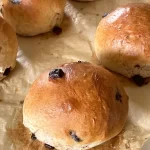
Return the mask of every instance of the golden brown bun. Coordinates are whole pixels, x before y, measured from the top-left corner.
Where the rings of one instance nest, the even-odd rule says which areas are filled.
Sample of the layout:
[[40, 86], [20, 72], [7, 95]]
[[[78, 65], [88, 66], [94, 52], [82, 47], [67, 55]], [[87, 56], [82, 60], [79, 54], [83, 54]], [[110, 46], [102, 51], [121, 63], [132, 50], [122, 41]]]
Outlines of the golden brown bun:
[[64, 73], [61, 78], [54, 78], [56, 79], [49, 78], [49, 74], [50, 70], [47, 71], [40, 76], [33, 84], [25, 100], [23, 108], [23, 122], [26, 127], [41, 141], [54, 147], [61, 150], [69, 150], [88, 149], [95, 146], [100, 144], [110, 139], [118, 134], [122, 129], [126, 121], [128, 112], [128, 97], [125, 92], [119, 81], [110, 72], [99, 66], [96, 66], [86, 62], [80, 62], [76, 63], [64, 64], [56, 69], [61, 69]]
[[108, 68], [125, 76], [131, 78], [135, 76], [140, 76], [144, 78], [149, 77], [150, 77], [150, 4], [138, 3], [139, 4], [132, 3], [124, 6], [122, 6], [118, 8], [101, 20], [98, 26], [96, 34], [95, 45], [95, 52], [101, 63], [103, 65]]
[[18, 44], [16, 34], [12, 27], [1, 17], [0, 18], [0, 80], [1, 80], [7, 76], [10, 72], [13, 68], [14, 69], [16, 63], [16, 59], [18, 48]]
[[11, 24], [18, 34], [26, 36], [32, 36], [50, 31], [51, 30], [56, 26], [60, 26], [61, 23], [63, 18], [64, 13], [64, 9], [66, 2], [66, 0], [17, 0], [16, 3], [11, 1], [16, 1], [14, 0], [3, 0], [3, 5], [2, 12], [5, 19]]

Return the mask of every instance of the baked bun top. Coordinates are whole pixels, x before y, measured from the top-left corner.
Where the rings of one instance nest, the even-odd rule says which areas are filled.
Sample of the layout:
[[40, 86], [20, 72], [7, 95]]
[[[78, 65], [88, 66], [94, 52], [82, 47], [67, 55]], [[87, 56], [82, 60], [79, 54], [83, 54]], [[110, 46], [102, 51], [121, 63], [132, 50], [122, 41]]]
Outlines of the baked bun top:
[[125, 5], [118, 8], [101, 20], [98, 26], [96, 34], [95, 45], [95, 51], [97, 56], [103, 65], [112, 70], [120, 73], [130, 78], [134, 76], [135, 75], [141, 75], [142, 77], [146, 77], [150, 76], [150, 4], [142, 3], [131, 3], [126, 5]]
[[33, 84], [24, 102], [23, 111], [23, 121], [25, 126], [30, 129], [33, 134], [40, 140], [58, 149], [87, 149], [91, 147], [95, 146], [106, 141], [115, 136], [121, 131], [124, 125], [127, 118], [128, 110], [128, 97], [120, 83], [115, 76], [105, 69], [99, 66], [93, 65], [89, 63], [85, 62], [79, 62], [75, 63], [71, 63], [62, 65], [56, 69], [47, 71], [40, 76]]
[[64, 8], [66, 3], [66, 0], [3, 0], [3, 2], [2, 13], [4, 17], [12, 26], [18, 34], [25, 36], [32, 36], [47, 32], [51, 30], [55, 27], [61, 26], [60, 25], [63, 19], [64, 12]]
[[1, 28], [0, 33], [0, 80], [1, 80], [8, 75], [10, 71], [14, 68], [16, 63], [16, 59], [18, 48], [18, 44], [16, 34], [12, 27], [1, 17], [0, 18], [0, 30]]

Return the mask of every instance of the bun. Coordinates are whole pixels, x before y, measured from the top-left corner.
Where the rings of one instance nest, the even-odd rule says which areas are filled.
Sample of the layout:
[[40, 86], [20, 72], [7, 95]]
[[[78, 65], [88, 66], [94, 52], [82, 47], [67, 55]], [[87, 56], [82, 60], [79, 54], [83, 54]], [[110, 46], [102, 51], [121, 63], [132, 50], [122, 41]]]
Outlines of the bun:
[[128, 112], [128, 97], [120, 83], [113, 74], [103, 68], [99, 66], [96, 66], [86, 62], [80, 62], [76, 63], [71, 63], [62, 65], [54, 69], [47, 71], [40, 76], [33, 84], [24, 102], [23, 111], [23, 122], [26, 127], [34, 134], [36, 138], [46, 144], [56, 148], [60, 150], [67, 150], [88, 149], [92, 147], [96, 146], [112, 138], [118, 134], [122, 129], [126, 121]]
[[66, 3], [66, 0], [16, 0], [18, 1], [10, 0], [3, 0], [3, 4], [2, 11], [4, 18], [12, 25], [18, 35], [19, 34], [25, 36], [32, 36], [47, 32], [51, 30], [52, 30], [58, 34], [61, 32], [61, 28], [59, 27], [63, 19], [64, 12], [64, 8]]
[[16, 34], [15, 32], [9, 24], [1, 17], [0, 18], [0, 30], [1, 28], [0, 33], [0, 80], [4, 79], [10, 72], [12, 70], [13, 70], [16, 64], [16, 59], [18, 48], [18, 46]]
[[150, 4], [138, 3], [132, 3], [120, 7], [118, 8], [101, 20], [98, 26], [96, 33], [95, 46], [95, 50], [96, 54], [102, 65], [113, 71], [114, 71], [134, 80], [136, 84], [141, 85], [145, 83], [145, 79], [144, 78], [150, 77]]

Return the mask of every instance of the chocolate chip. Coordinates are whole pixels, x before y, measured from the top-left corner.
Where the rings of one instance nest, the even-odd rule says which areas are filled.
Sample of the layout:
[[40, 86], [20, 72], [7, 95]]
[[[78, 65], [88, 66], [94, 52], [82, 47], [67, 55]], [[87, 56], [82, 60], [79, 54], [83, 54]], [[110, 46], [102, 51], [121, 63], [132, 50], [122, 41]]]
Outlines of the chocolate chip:
[[78, 63], [81, 63], [83, 61], [78, 61]]
[[136, 75], [132, 77], [132, 79], [135, 83], [136, 85], [141, 86], [145, 84], [145, 80], [142, 76], [138, 75]]
[[52, 32], [56, 34], [57, 35], [61, 34], [62, 32], [62, 28], [58, 27], [59, 26], [54, 26], [54, 29], [53, 27]]
[[139, 68], [141, 66], [137, 64], [137, 65], [134, 66], [137, 68]]
[[106, 17], [109, 13], [104, 13], [102, 16], [102, 18]]
[[64, 75], [64, 73], [62, 69], [56, 69], [52, 70], [49, 74], [49, 78], [55, 79], [56, 78], [62, 78]]
[[116, 100], [122, 102], [122, 97], [117, 88], [116, 96]]
[[7, 68], [6, 68], [3, 74], [5, 76], [9, 75], [10, 71], [11, 71], [11, 67]]
[[32, 140], [36, 140], [37, 139], [35, 135], [36, 134], [32, 134], [31, 137]]
[[19, 104], [24, 104], [24, 100], [19, 102], [21, 103]]
[[44, 144], [45, 147], [49, 149], [55, 149], [55, 148], [47, 144]]
[[2, 15], [3, 13], [3, 9], [1, 7], [0, 11]]
[[70, 131], [69, 133], [74, 141], [79, 142], [83, 141], [77, 136], [75, 131]]
[[8, 0], [12, 3], [15, 4], [19, 4], [22, 0]]

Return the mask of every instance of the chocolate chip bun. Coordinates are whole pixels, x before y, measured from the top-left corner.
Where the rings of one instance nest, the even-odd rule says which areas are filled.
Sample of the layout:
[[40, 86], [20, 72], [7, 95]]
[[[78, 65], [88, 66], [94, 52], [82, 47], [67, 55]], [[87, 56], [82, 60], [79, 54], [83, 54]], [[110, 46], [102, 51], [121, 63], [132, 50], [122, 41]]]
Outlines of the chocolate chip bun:
[[62, 30], [60, 27], [60, 25], [63, 19], [64, 12], [64, 8], [66, 3], [66, 0], [3, 0], [3, 2], [2, 13], [5, 19], [12, 25], [16, 32], [17, 33], [24, 36], [32, 36], [47, 32], [51, 30], [57, 34], [60, 34]]
[[24, 102], [23, 111], [23, 122], [26, 127], [33, 133], [33, 137], [35, 137], [44, 143], [48, 146], [53, 147], [60, 150], [81, 150], [88, 149], [92, 147], [96, 146], [112, 138], [118, 134], [122, 129], [126, 121], [128, 112], [128, 97], [120, 83], [115, 76], [105, 69], [99, 66], [93, 65], [88, 62], [80, 62], [65, 64], [60, 66], [55, 69], [49, 70], [42, 74], [33, 84]]
[[99, 24], [96, 33], [95, 46], [95, 50], [96, 54], [102, 65], [113, 71], [114, 71], [134, 80], [138, 86], [145, 84], [145, 78], [150, 77], [150, 4], [138, 3], [132, 3], [120, 7], [115, 10], [102, 19]]
[[13, 70], [16, 64], [16, 59], [18, 48], [18, 44], [16, 34], [12, 27], [1, 17], [0, 18], [0, 80], [4, 79], [10, 72], [12, 70]]

